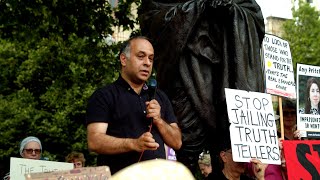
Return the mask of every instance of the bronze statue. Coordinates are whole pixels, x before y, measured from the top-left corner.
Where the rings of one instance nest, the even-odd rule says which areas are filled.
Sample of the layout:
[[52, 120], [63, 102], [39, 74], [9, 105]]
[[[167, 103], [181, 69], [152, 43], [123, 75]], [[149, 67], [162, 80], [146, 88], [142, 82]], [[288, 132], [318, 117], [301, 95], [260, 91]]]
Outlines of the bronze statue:
[[260, 49], [264, 34], [264, 19], [259, 5], [253, 0], [142, 0], [139, 17], [142, 34], [148, 37], [152, 40], [155, 50], [155, 65], [159, 87], [167, 93], [172, 103], [182, 131], [183, 146], [177, 153], [178, 160], [188, 166], [193, 172], [197, 165], [198, 156], [204, 148], [214, 151], [218, 141], [229, 137], [224, 137], [220, 134], [228, 132], [229, 126], [225, 99], [224, 88], [238, 89], [252, 91], [264, 92], [264, 76], [260, 53]]

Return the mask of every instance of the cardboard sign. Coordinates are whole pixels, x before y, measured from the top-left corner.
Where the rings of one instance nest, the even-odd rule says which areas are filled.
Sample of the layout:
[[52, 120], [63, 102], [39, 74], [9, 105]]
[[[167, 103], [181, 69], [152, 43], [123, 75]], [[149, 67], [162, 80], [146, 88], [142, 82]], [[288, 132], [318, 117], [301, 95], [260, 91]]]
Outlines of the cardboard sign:
[[60, 179], [62, 180], [67, 179], [88, 180], [106, 180], [110, 179], [111, 175], [111, 174], [110, 170], [108, 166], [101, 166], [97, 167], [86, 167], [69, 170], [49, 172], [37, 173], [26, 174], [26, 180], [55, 180]]
[[265, 34], [265, 36], [262, 44], [263, 56], [265, 64], [266, 86], [267, 93], [295, 99], [296, 97], [296, 92], [292, 62], [290, 47], [288, 42], [276, 36], [269, 34]]
[[310, 104], [316, 102], [319, 104], [320, 99], [320, 95], [314, 87], [318, 88], [319, 92], [320, 87], [315, 86], [311, 88], [311, 90], [308, 89], [308, 81], [311, 84], [318, 84], [313, 82], [318, 82], [319, 86], [320, 86], [320, 67], [316, 66], [307, 65], [301, 64], [297, 64], [297, 82], [299, 94], [297, 98], [297, 128], [300, 132], [302, 137], [315, 138], [320, 138], [320, 109], [317, 111], [307, 111], [306, 104]]
[[314, 140], [298, 141], [287, 140], [283, 142], [284, 153], [285, 157], [287, 170], [289, 180], [295, 180], [320, 179], [320, 141]]
[[249, 162], [253, 158], [259, 159], [262, 163], [271, 164], [281, 164], [279, 148], [277, 135], [277, 131], [273, 109], [271, 95], [257, 92], [249, 92], [240, 90], [226, 89], [225, 90], [227, 105], [230, 127], [230, 132], [233, 160], [237, 162]]
[[74, 167], [73, 163], [58, 162], [41, 160], [34, 160], [30, 159], [20, 158], [11, 157], [10, 160], [10, 179], [19, 180], [24, 180], [25, 178], [25, 174], [33, 173], [38, 172], [50, 172], [62, 170], [69, 170], [74, 168]]

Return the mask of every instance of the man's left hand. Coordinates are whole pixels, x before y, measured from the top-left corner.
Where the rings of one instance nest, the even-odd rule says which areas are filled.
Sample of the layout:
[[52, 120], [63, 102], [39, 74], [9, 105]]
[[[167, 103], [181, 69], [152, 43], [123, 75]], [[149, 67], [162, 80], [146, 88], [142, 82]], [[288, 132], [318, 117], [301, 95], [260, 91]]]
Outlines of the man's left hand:
[[157, 121], [161, 121], [161, 107], [157, 100], [153, 99], [154, 100], [148, 101], [146, 103], [146, 107], [147, 113], [146, 117], [149, 118], [153, 118], [154, 123], [157, 123]]

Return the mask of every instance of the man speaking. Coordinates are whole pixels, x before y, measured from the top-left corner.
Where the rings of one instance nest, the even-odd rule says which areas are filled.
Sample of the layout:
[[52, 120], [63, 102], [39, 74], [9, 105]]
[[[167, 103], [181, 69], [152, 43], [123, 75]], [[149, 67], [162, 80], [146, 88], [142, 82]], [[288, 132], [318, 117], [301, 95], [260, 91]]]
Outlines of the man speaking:
[[[113, 83], [95, 91], [89, 100], [88, 104], [86, 121], [87, 125], [87, 137], [89, 149], [99, 154], [97, 162], [97, 166], [105, 165], [109, 166], [112, 174], [134, 163], [141, 161], [159, 158], [166, 159], [165, 153], [164, 143], [176, 150], [182, 146], [181, 133], [176, 121], [171, 104], [166, 95], [159, 89], [147, 87], [146, 83], [152, 72], [154, 53], [153, 45], [144, 37], [140, 36], [129, 39], [124, 45], [120, 52], [120, 58], [121, 68], [120, 77]], [[149, 93], [151, 88], [154, 93]]]

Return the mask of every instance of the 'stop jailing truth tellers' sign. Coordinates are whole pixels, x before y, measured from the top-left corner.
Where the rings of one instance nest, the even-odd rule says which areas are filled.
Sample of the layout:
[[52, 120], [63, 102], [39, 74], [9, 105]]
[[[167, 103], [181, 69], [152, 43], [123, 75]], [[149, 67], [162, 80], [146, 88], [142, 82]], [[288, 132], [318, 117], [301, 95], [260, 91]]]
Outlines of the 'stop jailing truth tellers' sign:
[[262, 163], [273, 164], [281, 164], [276, 125], [272, 105], [271, 96], [268, 94], [229, 89], [225, 89], [227, 102], [229, 121], [231, 123], [230, 128], [231, 145], [232, 149], [233, 160], [237, 162], [249, 162], [253, 158], [259, 159]]

